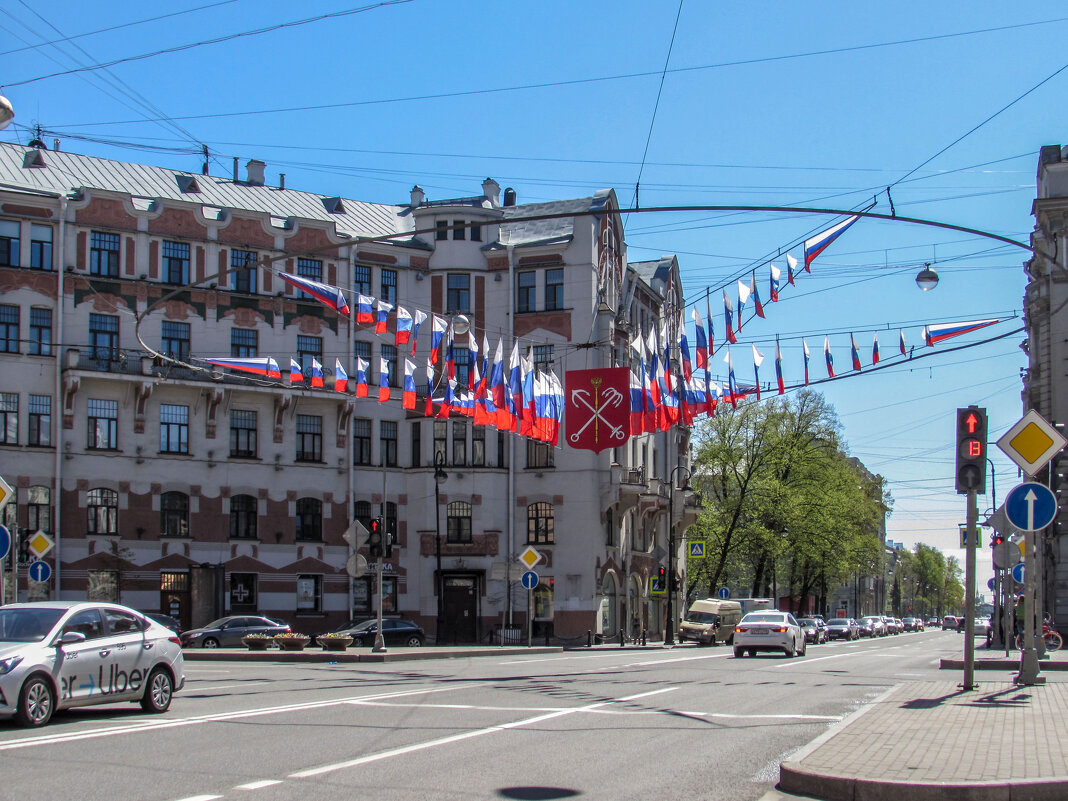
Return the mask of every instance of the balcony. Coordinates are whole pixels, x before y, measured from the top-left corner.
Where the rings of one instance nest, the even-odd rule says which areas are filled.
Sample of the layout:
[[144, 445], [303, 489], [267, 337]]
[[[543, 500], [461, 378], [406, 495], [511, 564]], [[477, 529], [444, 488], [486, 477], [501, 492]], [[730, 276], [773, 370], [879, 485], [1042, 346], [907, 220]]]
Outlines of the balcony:
[[641, 495], [648, 491], [644, 467], [627, 468], [614, 463], [611, 467], [611, 475], [610, 484], [602, 490], [603, 508], [617, 504], [621, 513], [636, 505]]

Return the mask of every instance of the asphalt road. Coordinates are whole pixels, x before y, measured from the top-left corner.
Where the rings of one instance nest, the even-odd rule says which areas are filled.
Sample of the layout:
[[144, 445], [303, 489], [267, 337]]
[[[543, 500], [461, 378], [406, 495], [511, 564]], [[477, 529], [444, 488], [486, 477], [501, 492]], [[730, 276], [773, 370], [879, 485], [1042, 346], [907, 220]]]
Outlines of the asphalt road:
[[685, 646], [664, 650], [619, 649], [359, 665], [186, 662], [188, 683], [165, 716], [147, 716], [134, 706], [99, 707], [59, 714], [47, 728], [29, 731], [0, 720], [0, 799], [78, 799], [82, 801], [289, 801], [293, 799], [563, 799], [758, 799], [777, 782], [779, 761], [824, 732], [829, 725], [903, 680], [947, 677], [937, 669], [939, 657], [961, 654], [964, 638], [955, 632], [930, 631], [857, 642], [811, 646], [803, 659], [769, 655], [735, 660], [729, 648]]

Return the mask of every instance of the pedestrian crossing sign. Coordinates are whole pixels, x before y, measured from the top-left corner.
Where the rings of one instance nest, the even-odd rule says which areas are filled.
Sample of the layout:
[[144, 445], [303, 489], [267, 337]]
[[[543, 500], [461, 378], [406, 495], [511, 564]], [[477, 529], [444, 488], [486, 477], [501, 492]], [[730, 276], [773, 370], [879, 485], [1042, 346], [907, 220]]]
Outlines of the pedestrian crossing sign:
[[705, 542], [689, 542], [689, 557], [694, 558], [705, 558]]

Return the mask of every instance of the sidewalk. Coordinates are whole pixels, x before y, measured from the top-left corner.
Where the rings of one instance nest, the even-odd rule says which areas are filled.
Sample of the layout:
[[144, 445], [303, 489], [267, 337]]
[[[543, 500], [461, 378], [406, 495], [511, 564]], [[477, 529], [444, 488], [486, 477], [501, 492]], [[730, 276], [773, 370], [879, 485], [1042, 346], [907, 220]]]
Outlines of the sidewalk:
[[[965, 693], [959, 685], [964, 676], [948, 674], [944, 680], [900, 684], [848, 717], [781, 764], [778, 788], [765, 796], [766, 801], [802, 796], [830, 801], [1061, 801], [1068, 798], [1068, 682], [1054, 680], [1039, 686], [1017, 686], [1012, 682], [1019, 660], [1005, 660], [1002, 651], [999, 658], [977, 657], [976, 689]], [[1068, 670], [1068, 659], [1061, 653], [1043, 663], [1043, 670]], [[979, 670], [1006, 670], [1004, 676], [978, 674]]]

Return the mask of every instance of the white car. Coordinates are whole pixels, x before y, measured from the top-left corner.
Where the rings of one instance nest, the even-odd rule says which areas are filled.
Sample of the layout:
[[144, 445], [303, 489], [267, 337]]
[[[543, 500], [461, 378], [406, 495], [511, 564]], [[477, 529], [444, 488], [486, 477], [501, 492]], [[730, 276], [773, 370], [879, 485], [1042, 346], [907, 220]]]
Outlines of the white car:
[[806, 648], [804, 631], [791, 613], [776, 611], [760, 611], [750, 613], [744, 616], [734, 629], [733, 648], [735, 657], [740, 658], [746, 653], [753, 657], [759, 651], [783, 651], [787, 658], [805, 654]]
[[184, 686], [184, 664], [179, 637], [169, 629], [130, 608], [110, 603], [48, 601], [0, 606], [0, 716], [12, 716], [22, 726], [37, 727], [47, 724], [56, 710], [78, 706], [120, 702], [138, 702], [147, 712], [162, 713], [168, 709], [174, 692]]

